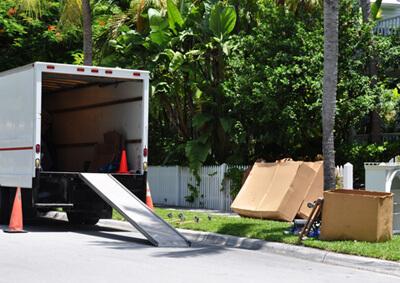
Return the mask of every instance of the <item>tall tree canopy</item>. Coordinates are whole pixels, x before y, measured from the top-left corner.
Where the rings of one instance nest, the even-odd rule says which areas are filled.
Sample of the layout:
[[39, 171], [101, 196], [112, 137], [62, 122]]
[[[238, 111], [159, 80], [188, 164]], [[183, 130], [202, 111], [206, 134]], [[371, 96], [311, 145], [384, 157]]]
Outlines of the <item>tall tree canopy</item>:
[[19, 6], [17, 0], [2, 0], [0, 3], [0, 71], [24, 65], [36, 61], [46, 61], [64, 63], [72, 63], [74, 60], [73, 55], [80, 52], [82, 41], [74, 29], [61, 29], [58, 27], [60, 7], [58, 1], [42, 1], [40, 6], [36, 6], [28, 1], [31, 5], [23, 9]]
[[[236, 163], [251, 163], [259, 157], [272, 161], [280, 158], [313, 159], [321, 153], [323, 131], [321, 122], [322, 114], [324, 47], [323, 7], [303, 1], [284, 1], [283, 5], [277, 5], [276, 1], [198, 0], [162, 0], [156, 1], [134, 0], [91, 0], [90, 5], [92, 19], [90, 23], [94, 41], [93, 64], [151, 70], [150, 164], [188, 164], [197, 169], [201, 164]], [[392, 96], [388, 93], [389, 79], [384, 77], [384, 67], [398, 68], [400, 64], [398, 37], [376, 39], [376, 50], [382, 71], [374, 88], [370, 87], [372, 82], [367, 70], [372, 34], [371, 23], [363, 22], [357, 1], [340, 0], [337, 98], [334, 141], [338, 144], [347, 143], [350, 127], [356, 125], [376, 106], [390, 108], [391, 103], [383, 103]], [[5, 0], [0, 2], [0, 50], [8, 56], [0, 56], [1, 68], [7, 69], [37, 60], [82, 64], [83, 17], [80, 0], [28, 1], [42, 4], [38, 6], [27, 5], [25, 10], [16, 4], [23, 0]]]

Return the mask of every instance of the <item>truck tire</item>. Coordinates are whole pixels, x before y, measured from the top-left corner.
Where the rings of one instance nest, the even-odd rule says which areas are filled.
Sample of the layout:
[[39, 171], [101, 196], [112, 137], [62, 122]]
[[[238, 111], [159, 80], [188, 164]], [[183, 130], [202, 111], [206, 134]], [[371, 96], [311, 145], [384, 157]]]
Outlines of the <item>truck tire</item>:
[[91, 217], [91, 216], [83, 212], [67, 212], [67, 216], [68, 220], [71, 224], [81, 224], [94, 225], [98, 222], [100, 218], [95, 217]]
[[1, 188], [0, 186], [0, 224], [8, 224], [10, 219], [10, 190], [7, 188]]
[[22, 201], [23, 219], [26, 220], [31, 220], [36, 218], [37, 216], [37, 209], [33, 207], [32, 202], [32, 190], [30, 189], [21, 188], [22, 197]]

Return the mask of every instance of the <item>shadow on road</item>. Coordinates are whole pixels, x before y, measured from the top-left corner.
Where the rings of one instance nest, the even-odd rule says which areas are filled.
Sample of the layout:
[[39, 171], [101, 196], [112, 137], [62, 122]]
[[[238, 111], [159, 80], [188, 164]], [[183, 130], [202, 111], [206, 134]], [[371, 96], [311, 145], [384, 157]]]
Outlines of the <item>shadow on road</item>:
[[[34, 218], [25, 220], [23, 228], [25, 232], [32, 233], [62, 233], [69, 232], [81, 234], [113, 240], [127, 243], [127, 245], [134, 243], [146, 245], [151, 247], [151, 243], [148, 240], [139, 238], [142, 236], [138, 232], [121, 229], [110, 227], [95, 225], [82, 225], [72, 224], [67, 221], [56, 219], [54, 219], [43, 217]], [[0, 225], [0, 230], [6, 230], [9, 228], [8, 225]], [[121, 233], [125, 233], [125, 235], [121, 235]], [[111, 242], [103, 242], [108, 244]]]
[[[67, 221], [63, 220], [41, 217], [24, 221], [24, 230], [30, 233], [61, 233], [70, 232], [92, 237], [94, 239], [89, 241], [90, 245], [106, 247], [110, 249], [127, 250], [133, 250], [146, 249], [150, 248], [154, 249], [154, 257], [180, 258], [193, 257], [220, 253], [223, 252], [224, 248], [216, 245], [209, 245], [196, 242], [192, 242], [191, 247], [162, 247], [158, 248], [152, 245], [151, 242], [144, 238], [145, 237], [132, 227], [132, 230], [119, 229], [118, 227], [109, 227], [102, 225], [81, 225], [71, 224]], [[8, 229], [8, 225], [0, 225], [0, 230]]]
[[190, 258], [202, 256], [206, 255], [210, 255], [222, 253], [226, 248], [220, 246], [203, 244], [195, 242], [192, 242], [192, 244], [190, 248], [174, 248], [167, 251], [163, 250], [162, 252], [153, 254], [153, 257], [180, 258]]

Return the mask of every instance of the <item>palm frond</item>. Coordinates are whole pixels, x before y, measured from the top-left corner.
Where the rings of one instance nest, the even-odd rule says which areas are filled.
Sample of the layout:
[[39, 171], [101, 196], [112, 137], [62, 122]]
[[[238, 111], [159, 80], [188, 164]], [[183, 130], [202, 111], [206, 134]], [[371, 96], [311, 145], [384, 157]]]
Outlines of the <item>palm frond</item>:
[[42, 12], [45, 8], [46, 3], [48, 2], [45, 0], [15, 0], [15, 8], [18, 12], [22, 12], [27, 14], [28, 17], [33, 17], [37, 19], [41, 17]]
[[83, 22], [82, 5], [82, 4], [81, 0], [61, 0], [61, 11], [60, 22], [60, 26], [66, 26], [75, 25], [82, 26]]

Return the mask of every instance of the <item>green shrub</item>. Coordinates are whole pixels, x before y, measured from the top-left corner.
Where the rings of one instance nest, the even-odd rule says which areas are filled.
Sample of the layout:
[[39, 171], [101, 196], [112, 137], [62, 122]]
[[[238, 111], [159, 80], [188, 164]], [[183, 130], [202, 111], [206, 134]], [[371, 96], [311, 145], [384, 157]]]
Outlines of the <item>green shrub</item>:
[[337, 165], [343, 165], [349, 162], [354, 166], [353, 176], [355, 180], [358, 179], [357, 183], [362, 184], [365, 182], [365, 175], [364, 162], [387, 162], [394, 157], [400, 154], [400, 142], [391, 143], [385, 142], [383, 143], [377, 143], [369, 144], [365, 143], [361, 144], [356, 143], [352, 144], [344, 144], [340, 145], [336, 148], [335, 155], [335, 161]]
[[230, 195], [232, 200], [234, 200], [239, 192], [242, 186], [243, 174], [245, 170], [238, 168], [233, 167], [229, 167], [227, 171], [224, 175], [224, 178], [221, 185], [222, 187], [221, 191], [224, 190], [224, 183], [226, 178], [231, 180], [230, 191]]

